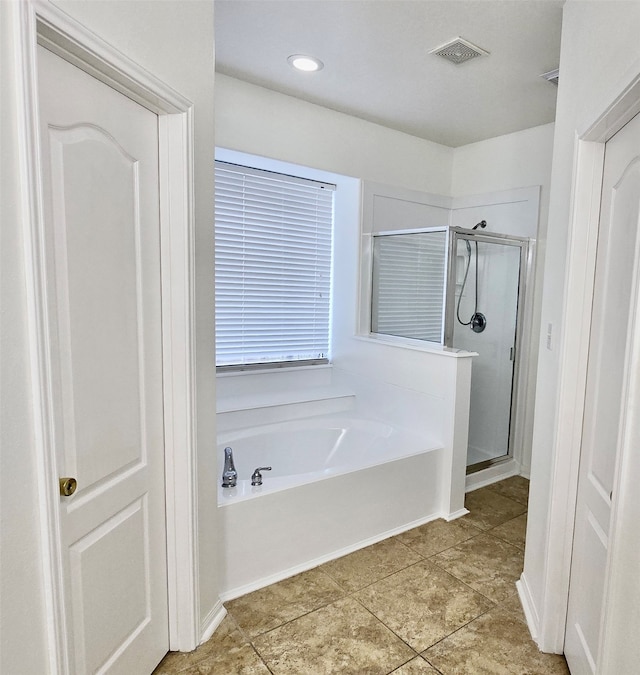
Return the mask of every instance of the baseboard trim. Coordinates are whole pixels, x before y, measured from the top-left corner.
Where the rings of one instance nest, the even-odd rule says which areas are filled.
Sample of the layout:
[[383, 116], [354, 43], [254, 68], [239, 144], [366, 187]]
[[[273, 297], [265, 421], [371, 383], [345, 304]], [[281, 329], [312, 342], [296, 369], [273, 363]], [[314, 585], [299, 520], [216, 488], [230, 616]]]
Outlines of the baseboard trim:
[[516, 583], [516, 586], [531, 636], [534, 641], [539, 646], [538, 638], [539, 636], [539, 618], [524, 572]]
[[512, 458], [508, 460], [474, 473], [467, 475], [465, 483], [465, 489], [467, 493], [481, 488], [499, 481], [519, 474], [519, 464]]
[[450, 522], [470, 513], [468, 509], [462, 508], [443, 517], [445, 521]]
[[210, 639], [227, 614], [227, 612], [220, 598], [202, 622], [201, 630], [200, 645]]

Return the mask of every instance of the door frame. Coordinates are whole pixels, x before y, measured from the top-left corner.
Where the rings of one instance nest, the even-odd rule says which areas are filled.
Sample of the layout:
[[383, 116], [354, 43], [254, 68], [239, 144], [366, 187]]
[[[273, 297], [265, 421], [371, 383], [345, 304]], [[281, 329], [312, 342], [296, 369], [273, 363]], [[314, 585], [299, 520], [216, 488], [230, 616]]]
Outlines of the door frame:
[[[560, 346], [558, 386], [553, 463], [551, 468], [549, 514], [544, 562], [544, 583], [542, 603], [537, 613], [524, 577], [517, 583], [533, 633], [542, 651], [559, 653], [563, 651], [568, 601], [569, 585], [586, 389], [597, 244], [605, 146], [606, 142], [640, 111], [640, 63], [636, 63], [612, 99], [599, 105], [593, 121], [575, 137], [571, 208], [568, 235], [568, 247]], [[605, 584], [605, 606], [601, 650], [603, 662], [613, 657], [614, 623], [611, 618], [617, 613], [609, 594], [618, 567], [624, 564], [618, 556], [623, 555], [624, 539], [622, 532], [626, 519], [622, 517], [630, 507], [632, 492], [623, 488], [628, 482], [621, 469], [629, 463], [629, 433], [622, 445], [614, 482], [614, 496], [612, 502], [612, 523]], [[630, 323], [637, 329], [631, 358], [637, 358], [637, 335], [640, 324], [640, 308], [636, 307]], [[638, 395], [636, 391], [640, 381], [631, 381], [623, 407], [627, 407]], [[630, 414], [624, 425], [630, 430], [640, 421]]]
[[[27, 216], [24, 230], [30, 351], [38, 491], [40, 496], [41, 550], [50, 673], [63, 674], [69, 672], [60, 535], [58, 476], [55, 458], [51, 398], [51, 370], [44, 273], [44, 230], [37, 78], [37, 47], [38, 43], [158, 115], [161, 263], [164, 433], [169, 625], [169, 649], [191, 651], [201, 639], [198, 566], [196, 421], [195, 390], [193, 130], [193, 103], [45, 0], [25, 0], [18, 4], [18, 50], [16, 72], [23, 116], [20, 131], [22, 184], [26, 187], [22, 204]], [[218, 624], [225, 612], [221, 607], [211, 623]]]

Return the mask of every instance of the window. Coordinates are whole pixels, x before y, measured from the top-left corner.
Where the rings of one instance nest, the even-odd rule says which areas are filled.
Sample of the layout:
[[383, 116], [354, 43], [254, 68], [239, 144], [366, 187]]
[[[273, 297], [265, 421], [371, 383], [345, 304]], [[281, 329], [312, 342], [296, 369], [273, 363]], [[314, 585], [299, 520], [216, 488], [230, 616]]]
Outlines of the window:
[[328, 361], [332, 244], [333, 204], [334, 185], [217, 161], [215, 167], [216, 191], [215, 208], [216, 274], [216, 365], [221, 368], [263, 364], [322, 362]]

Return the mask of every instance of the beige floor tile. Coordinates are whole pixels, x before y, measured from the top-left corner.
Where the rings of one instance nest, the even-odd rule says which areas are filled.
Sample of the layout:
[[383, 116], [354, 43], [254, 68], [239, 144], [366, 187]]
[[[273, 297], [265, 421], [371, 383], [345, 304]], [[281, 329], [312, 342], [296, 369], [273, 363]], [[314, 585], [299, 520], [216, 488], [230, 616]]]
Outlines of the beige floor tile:
[[492, 607], [494, 604], [429, 561], [424, 560], [358, 592], [354, 596], [416, 651], [422, 651], [469, 621]]
[[525, 546], [527, 519], [527, 514], [525, 513], [498, 526], [490, 530], [490, 534], [498, 537], [524, 550]]
[[317, 610], [260, 636], [254, 640], [255, 647], [275, 675], [318, 675], [338, 673], [345, 675], [351, 674], [384, 675], [411, 658], [414, 652], [395, 635], [352, 598], [345, 598], [332, 604]]
[[471, 514], [451, 522], [433, 521], [329, 563], [227, 603], [229, 613], [212, 638], [192, 653], [169, 653], [153, 675], [319, 675], [327, 674], [408, 675], [568, 675], [564, 657], [540, 653], [530, 637], [515, 585], [522, 571], [529, 481], [514, 477], [468, 494], [465, 503]]
[[501, 602], [499, 606], [503, 609], [511, 613], [518, 619], [526, 625], [527, 623], [523, 608], [519, 597], [517, 592]]
[[271, 675], [269, 670], [251, 645], [247, 645], [230, 653], [222, 653], [216, 656], [200, 662], [196, 665], [180, 673], [180, 675]]
[[540, 653], [531, 638], [525, 625], [519, 621], [514, 621], [511, 613], [501, 608], [496, 608], [475, 620], [426, 651], [423, 656], [440, 671], [448, 675], [564, 675], [569, 673], [563, 656]]
[[219, 664], [218, 672], [224, 672], [223, 667], [228, 663], [237, 665], [244, 663], [248, 665], [258, 662], [252, 670], [226, 670], [230, 673], [267, 673], [268, 671], [236, 624], [228, 614], [210, 639], [195, 650], [189, 653], [177, 652], [170, 652], [154, 671], [153, 675], [188, 675], [201, 672], [205, 673], [212, 672], [210, 665], [204, 666], [206, 670], [200, 671], [194, 669], [204, 663], [212, 663]]
[[526, 506], [528, 504], [529, 482], [530, 481], [520, 476], [514, 476], [498, 482], [487, 487], [491, 490], [521, 503]]
[[479, 529], [473, 526], [465, 517], [448, 522], [442, 519], [433, 521], [407, 531], [396, 536], [398, 540], [424, 557], [429, 557], [479, 534]]
[[226, 604], [227, 609], [243, 630], [251, 637], [258, 635], [332, 602], [345, 595], [345, 591], [332, 579], [319, 569], [315, 568], [236, 599]]
[[434, 556], [431, 560], [458, 579], [495, 602], [500, 602], [512, 595], [515, 590], [515, 583], [522, 573], [524, 554], [522, 550], [489, 534], [481, 534], [476, 537]]
[[483, 488], [466, 494], [465, 505], [470, 512], [465, 518], [467, 522], [486, 531], [520, 515], [526, 511], [526, 506], [510, 498], [504, 496], [489, 488]]
[[418, 656], [399, 668], [393, 671], [392, 675], [438, 675], [438, 671], [437, 671], [425, 661], [422, 657]]
[[173, 652], [169, 652], [155, 669], [151, 675], [175, 675], [179, 673], [197, 662], [188, 658], [191, 653]]
[[350, 592], [356, 591], [408, 566], [420, 560], [421, 556], [394, 539], [390, 538], [325, 564], [320, 569], [328, 574], [341, 586]]

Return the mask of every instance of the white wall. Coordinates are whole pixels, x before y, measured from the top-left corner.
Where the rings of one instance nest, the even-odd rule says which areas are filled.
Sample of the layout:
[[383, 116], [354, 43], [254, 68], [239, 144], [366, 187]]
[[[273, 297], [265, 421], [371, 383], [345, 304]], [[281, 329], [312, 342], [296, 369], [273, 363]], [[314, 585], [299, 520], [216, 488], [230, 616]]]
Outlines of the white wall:
[[226, 76], [216, 74], [216, 144], [221, 147], [246, 152], [345, 175], [440, 194], [450, 194], [453, 149], [421, 139]]
[[[554, 567], [563, 562], [557, 559], [547, 559], [548, 546], [553, 534], [549, 529], [549, 508], [551, 500], [561, 498], [560, 494], [551, 494], [552, 479], [564, 450], [556, 444], [558, 430], [573, 420], [556, 418], [559, 375], [562, 365], [559, 360], [563, 314], [566, 310], [564, 298], [567, 259], [568, 227], [570, 221], [576, 135], [584, 131], [630, 79], [640, 71], [640, 3], [634, 2], [569, 0], [564, 7], [558, 100], [553, 157], [552, 177], [545, 259], [541, 325], [553, 324], [552, 350], [547, 349], [542, 335], [540, 345], [533, 447], [532, 478], [524, 574], [533, 613], [544, 624], [556, 623], [561, 627], [565, 621], [562, 613], [564, 598], [558, 597], [545, 600], [545, 593], [558, 596], [557, 589], [548, 583]], [[567, 492], [571, 486], [561, 478], [555, 482], [559, 492]], [[630, 580], [629, 587], [638, 586], [635, 577]], [[547, 606], [547, 615], [540, 615]]]
[[540, 126], [459, 147], [454, 149], [452, 184], [452, 196], [460, 196], [492, 192], [534, 185], [542, 185], [541, 223], [548, 213], [551, 161], [554, 130], [554, 123]]
[[[208, 0], [150, 2], [131, 0], [124, 2], [58, 0], [55, 4], [195, 103], [195, 110], [196, 330], [199, 490], [200, 572], [200, 612], [203, 620], [218, 600], [216, 569], [216, 508], [215, 421], [211, 411], [215, 408], [214, 329], [212, 298], [213, 276], [213, 168], [212, 164], [214, 47], [213, 3]], [[47, 657], [40, 570], [41, 556], [38, 539], [37, 495], [35, 491], [35, 454], [31, 418], [26, 322], [25, 277], [21, 236], [23, 225], [16, 203], [19, 198], [19, 170], [13, 131], [20, 115], [12, 98], [14, 75], [5, 71], [11, 68], [15, 47], [13, 39], [19, 31], [6, 20], [14, 8], [13, 3], [0, 1], [2, 12], [2, 201], [2, 441], [0, 464], [3, 478], [2, 499], [2, 650], [1, 673], [45, 673]], [[9, 476], [16, 488], [5, 488]]]

